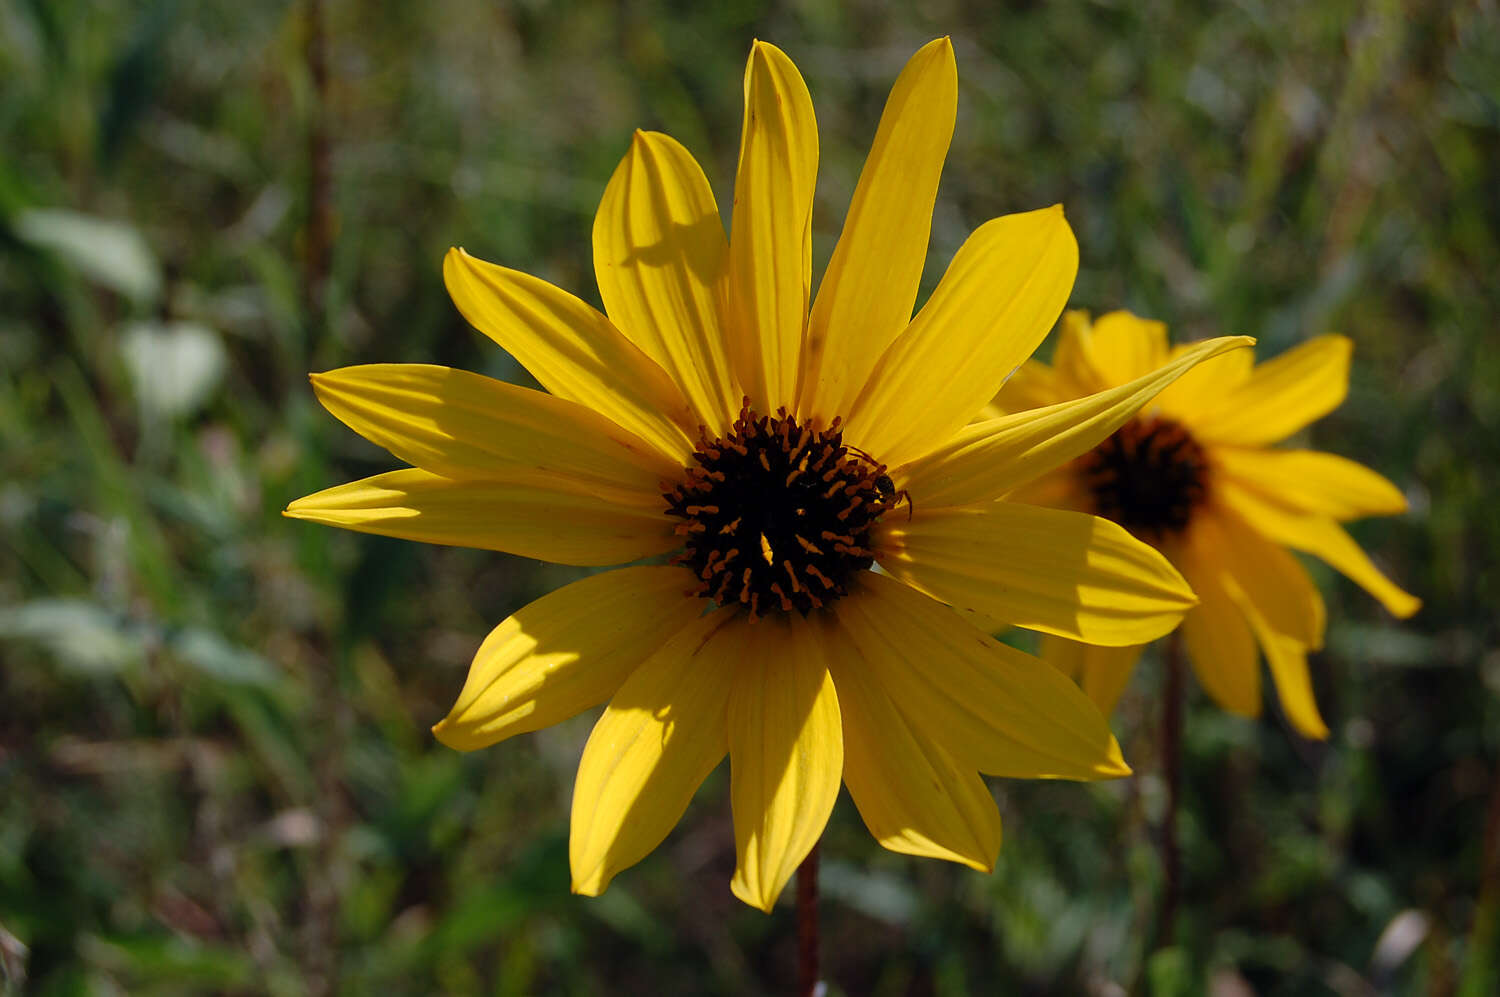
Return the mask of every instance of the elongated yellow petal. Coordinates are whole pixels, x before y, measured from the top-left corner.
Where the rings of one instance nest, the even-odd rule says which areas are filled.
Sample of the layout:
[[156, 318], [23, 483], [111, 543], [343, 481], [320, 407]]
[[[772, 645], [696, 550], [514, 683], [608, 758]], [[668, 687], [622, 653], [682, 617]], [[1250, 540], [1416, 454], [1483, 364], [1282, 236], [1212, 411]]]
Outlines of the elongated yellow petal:
[[1001, 844], [1001, 818], [990, 791], [973, 767], [964, 765], [910, 718], [885, 688], [866, 671], [865, 661], [852, 641], [844, 636], [830, 646], [829, 659], [842, 713], [845, 752], [844, 781], [869, 831], [887, 850], [957, 862], [982, 871], [991, 871]]
[[1264, 536], [1228, 507], [1226, 490], [1220, 489], [1217, 507], [1199, 513], [1193, 526], [1194, 542], [1198, 549], [1212, 551], [1212, 563], [1223, 569], [1221, 580], [1231, 592], [1237, 590], [1256, 604], [1258, 611], [1274, 629], [1313, 649], [1321, 648], [1326, 621], [1326, 611], [1321, 595], [1296, 557]]
[[1205, 342], [1153, 372], [1129, 383], [1070, 401], [967, 425], [947, 442], [893, 474], [908, 489], [918, 508], [969, 504], [992, 499], [1093, 448], [1141, 410], [1164, 387], [1204, 360], [1254, 343], [1249, 337], [1227, 337]]
[[996, 621], [1097, 644], [1120, 646], [1145, 642], [1169, 632], [1196, 601], [1185, 581], [1165, 557], [1112, 522], [1098, 517], [1007, 502], [929, 511], [919, 504], [911, 523], [899, 522], [889, 529], [879, 563], [892, 575], [933, 596]]
[[1144, 648], [1141, 644], [1112, 647], [1087, 644], [1047, 634], [1041, 643], [1040, 656], [1062, 672], [1072, 677], [1106, 717], [1112, 713]]
[[981, 418], [997, 418], [1005, 414], [1021, 412], [1070, 400], [1072, 395], [1068, 394], [1060, 384], [1055, 370], [1040, 361], [1029, 360], [1014, 372], [993, 400]]
[[1262, 708], [1260, 669], [1255, 640], [1244, 615], [1228, 591], [1224, 578], [1227, 573], [1214, 549], [1202, 543], [1197, 531], [1190, 531], [1178, 563], [1201, 601], [1184, 617], [1181, 633], [1190, 665], [1207, 694], [1224, 709], [1243, 716], [1258, 717]]
[[745, 75], [745, 107], [731, 225], [728, 305], [729, 353], [740, 385], [760, 412], [769, 414], [781, 406], [793, 407], [810, 291], [811, 267], [811, 214], [818, 159], [818, 137], [812, 104], [804, 81], [790, 59], [777, 47], [758, 41], [753, 44]]
[[1347, 395], [1351, 340], [1341, 335], [1322, 335], [1255, 367], [1239, 388], [1221, 397], [1215, 405], [1195, 415], [1192, 432], [1201, 439], [1217, 443], [1251, 446], [1277, 443], [1338, 407]]
[[557, 563], [586, 566], [620, 564], [667, 551], [679, 543], [666, 517], [643, 506], [623, 506], [598, 496], [567, 490], [552, 480], [454, 480], [417, 469], [401, 469], [330, 488], [293, 501], [283, 515], [357, 531], [436, 544], [495, 550]]
[[726, 430], [740, 407], [741, 394], [730, 373], [723, 313], [727, 288], [728, 243], [713, 194], [699, 164], [677, 141], [662, 133], [637, 131], [631, 146], [607, 186], [593, 226], [594, 268], [605, 310], [618, 329], [670, 375], [703, 423], [718, 434]]
[[1289, 722], [1304, 737], [1320, 740], [1327, 739], [1329, 732], [1316, 703], [1307, 662], [1307, 647], [1301, 642], [1275, 629], [1260, 611], [1260, 604], [1248, 597], [1241, 597], [1240, 604], [1264, 652], [1280, 702]]
[[822, 280], [810, 316], [803, 360], [800, 414], [828, 421], [844, 412], [857, 395], [882, 352], [909, 323], [926, 255], [939, 178], [953, 131], [957, 105], [957, 74], [951, 41], [943, 37], [927, 44], [910, 59], [890, 93], [870, 153], [857, 184], [842, 232]]
[[570, 488], [629, 504], [661, 506], [659, 481], [682, 470], [653, 447], [587, 407], [571, 401], [453, 368], [414, 364], [377, 364], [345, 368], [311, 376], [314, 391], [327, 409], [348, 426], [405, 461], [438, 475], [453, 478], [496, 478], [552, 475], [567, 479]]
[[601, 894], [615, 875], [650, 853], [679, 820], [695, 791], [726, 753], [725, 721], [733, 668], [745, 628], [737, 607], [722, 609], [692, 622], [632, 672], [620, 687], [591, 733], [580, 762], [573, 795], [569, 848], [573, 892], [588, 895]]
[[1092, 367], [1099, 374], [1103, 384], [1112, 386], [1147, 375], [1167, 361], [1168, 357], [1166, 324], [1159, 321], [1140, 318], [1126, 311], [1114, 311], [1101, 316], [1093, 322], [1086, 341], [1088, 357]]
[[1252, 527], [1271, 540], [1318, 557], [1369, 592], [1394, 616], [1407, 619], [1421, 607], [1421, 600], [1404, 591], [1381, 572], [1348, 533], [1330, 517], [1298, 512], [1250, 489], [1235, 486], [1221, 488], [1222, 503]]
[[963, 620], [955, 611], [891, 578], [871, 572], [861, 575], [857, 589], [839, 603], [839, 623], [849, 643], [855, 648], [869, 681], [885, 690], [914, 728], [936, 740], [962, 764], [990, 774], [1020, 778], [1101, 779], [1130, 774], [1098, 708], [1070, 681], [1040, 659], [1005, 646]]
[[1059, 335], [1053, 358], [1053, 367], [1058, 384], [1066, 393], [1062, 396], [1063, 400], [1095, 393], [1111, 387], [1112, 383], [1094, 368], [1088, 341], [1092, 331], [1092, 320], [1088, 311], [1071, 309], [1065, 312], [1059, 325]]
[[1059, 205], [1046, 209], [996, 218], [977, 229], [962, 245], [932, 295], [907, 329], [884, 352], [849, 413], [845, 438], [893, 467], [922, 455], [948, 439], [975, 416], [996, 393], [1008, 375], [1031, 355], [1059, 314], [1072, 287], [1078, 264], [1078, 246]]
[[[1186, 425], [1193, 426], [1201, 413], [1215, 410], [1224, 399], [1238, 390], [1248, 379], [1254, 366], [1254, 351], [1245, 350], [1226, 353], [1199, 364], [1164, 390], [1156, 400], [1156, 404], [1161, 413], [1182, 422]], [[1169, 356], [1174, 359], [1199, 344], [1187, 343], [1172, 347]]]
[[690, 460], [699, 420], [667, 373], [625, 337], [606, 318], [580, 299], [535, 277], [476, 259], [457, 247], [444, 258], [444, 278], [453, 302], [473, 326], [509, 352], [552, 394], [586, 405], [650, 444], [681, 465]]
[[1385, 477], [1359, 463], [1331, 454], [1307, 450], [1267, 450], [1232, 447], [1215, 447], [1212, 455], [1219, 472], [1234, 480], [1239, 486], [1263, 493], [1298, 511], [1345, 521], [1370, 516], [1399, 514], [1407, 510], [1407, 502], [1400, 490]]
[[746, 628], [742, 658], [735, 664], [727, 724], [731, 770], [731, 796], [738, 863], [731, 885], [734, 894], [748, 904], [769, 912], [790, 876], [819, 839], [834, 805], [842, 778], [844, 759], [839, 703], [822, 649], [825, 641], [813, 632], [829, 626], [829, 618], [819, 613], [802, 621], [770, 616]]
[[515, 735], [548, 727], [611, 698], [632, 670], [701, 614], [702, 602], [682, 596], [688, 574], [676, 566], [629, 567], [585, 578], [539, 598], [506, 619], [487, 636], [475, 656], [454, 708], [432, 731], [442, 743], [464, 752], [484, 747]]

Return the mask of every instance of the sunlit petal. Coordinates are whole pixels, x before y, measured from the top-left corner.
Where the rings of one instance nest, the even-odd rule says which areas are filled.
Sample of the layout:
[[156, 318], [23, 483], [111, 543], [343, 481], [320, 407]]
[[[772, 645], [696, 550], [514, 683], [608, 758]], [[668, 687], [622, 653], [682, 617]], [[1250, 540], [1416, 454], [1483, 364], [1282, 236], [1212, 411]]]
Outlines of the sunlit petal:
[[912, 521], [889, 528], [880, 563], [891, 574], [944, 601], [1001, 622], [1097, 644], [1117, 646], [1147, 642], [1171, 630], [1196, 600], [1182, 577], [1157, 550], [1131, 537], [1122, 527], [1098, 517], [1007, 502], [934, 510], [919, 507]]
[[927, 44], [913, 56], [894, 85], [847, 214], [843, 231], [824, 275], [811, 313], [804, 352], [800, 413], [827, 421], [843, 413], [862, 387], [882, 352], [909, 323], [926, 255], [939, 177], [953, 131], [957, 104], [957, 75], [951, 42], [946, 37]]
[[693, 621], [632, 672], [617, 691], [589, 737], [580, 762], [574, 790], [569, 847], [573, 892], [589, 895], [601, 894], [615, 875], [653, 851], [681, 817], [697, 788], [723, 757], [727, 747], [725, 724], [731, 679], [745, 625], [734, 609], [725, 609]]
[[515, 735], [551, 726], [611, 697], [633, 669], [701, 614], [701, 602], [683, 597], [687, 575], [679, 566], [629, 567], [585, 578], [539, 598], [506, 619], [490, 633], [476, 653], [463, 688], [447, 717], [432, 729], [442, 743], [460, 750], [476, 750]]
[[830, 621], [820, 613], [801, 621], [771, 616], [746, 629], [739, 659], [734, 666], [727, 724], [731, 769], [731, 793], [738, 863], [731, 885], [734, 894], [750, 905], [769, 911], [792, 874], [822, 834], [841, 785], [844, 763], [839, 701], [821, 648], [825, 642], [809, 632], [829, 626]]
[[606, 311], [618, 329], [670, 375], [701, 420], [717, 433], [725, 430], [740, 407], [741, 394], [730, 373], [723, 316], [727, 286], [728, 243], [715, 199], [700, 166], [678, 142], [662, 133], [637, 131], [629, 150], [610, 180], [595, 218], [593, 237], [595, 274]]
[[1339, 406], [1347, 395], [1351, 342], [1347, 337], [1332, 334], [1318, 337], [1257, 366], [1238, 388], [1220, 396], [1216, 403], [1195, 414], [1193, 432], [1204, 441], [1245, 446], [1265, 445], [1281, 441]]
[[884, 352], [848, 415], [846, 438], [890, 465], [899, 465], [925, 453], [949, 438], [975, 416], [996, 393], [1008, 375], [1030, 356], [1057, 318], [1071, 290], [1078, 264], [1078, 246], [1059, 205], [1046, 209], [996, 218], [977, 229], [958, 251], [936, 289], [911, 324]]
[[818, 134], [810, 96], [798, 70], [780, 49], [759, 40], [752, 47], [744, 82], [745, 106], [730, 235], [728, 304], [729, 352], [739, 383], [758, 411], [768, 414], [783, 405], [793, 407], [811, 283], [811, 214], [818, 159]]
[[927, 732], [962, 764], [990, 774], [1021, 778], [1102, 779], [1130, 773], [1098, 708], [1072, 682], [1042, 660], [1005, 646], [963, 620], [953, 610], [891, 578], [870, 572], [860, 579], [859, 589], [840, 602], [839, 625], [859, 655], [872, 683], [879, 683], [915, 728]]
[[515, 357], [549, 392], [593, 409], [680, 463], [689, 459], [699, 420], [667, 373], [625, 337], [605, 317], [578, 298], [535, 277], [474, 258], [461, 249], [451, 249], [444, 260], [444, 276], [451, 298], [468, 321]]
[[495, 550], [557, 563], [588, 566], [620, 564], [667, 551], [679, 543], [666, 517], [647, 506], [625, 506], [589, 493], [566, 490], [555, 480], [454, 480], [417, 469], [401, 469], [324, 490], [292, 502], [283, 515], [357, 531], [436, 544]]

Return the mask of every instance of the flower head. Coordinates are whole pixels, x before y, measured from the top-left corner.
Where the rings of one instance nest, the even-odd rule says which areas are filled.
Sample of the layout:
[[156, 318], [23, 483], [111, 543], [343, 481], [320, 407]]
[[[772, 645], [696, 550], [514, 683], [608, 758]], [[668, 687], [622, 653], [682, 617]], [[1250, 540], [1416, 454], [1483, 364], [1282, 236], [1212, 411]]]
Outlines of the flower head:
[[574, 890], [593, 895], [659, 844], [727, 751], [738, 862], [733, 892], [766, 910], [822, 832], [842, 780], [874, 836], [889, 849], [990, 868], [1000, 843], [999, 813], [979, 774], [1095, 780], [1128, 772], [1100, 713], [1076, 686], [1039, 660], [1001, 645], [945, 602], [1003, 621], [1082, 639], [1134, 644], [1167, 632], [1195, 600], [1164, 557], [1104, 519], [995, 501], [1004, 491], [1088, 449], [1194, 362], [1250, 341], [1217, 340], [1113, 393], [978, 430], [969, 425], [1007, 375], [1031, 353], [1060, 313], [1077, 271], [1077, 245], [1059, 207], [999, 218], [974, 231], [921, 311], [912, 317], [940, 171], [955, 120], [956, 74], [951, 44], [943, 38], [918, 51], [896, 82], [827, 271], [810, 307], [810, 222], [818, 142], [809, 93], [782, 51], [757, 42], [749, 60], [731, 239], [699, 164], [669, 136], [640, 132], [606, 188], [593, 231], [596, 276], [608, 316], [541, 280], [451, 251], [443, 271], [457, 308], [536, 376], [546, 394], [441, 367], [381, 364], [314, 376], [318, 398], [349, 426], [413, 465], [296, 500], [287, 514], [365, 532], [510, 552], [569, 565], [612, 566], [670, 553], [670, 562], [623, 567], [573, 583], [519, 610], [483, 641], [454, 709], [434, 730], [443, 743], [468, 751], [608, 703], [581, 756], [573, 800], [570, 852]]
[[[1408, 506], [1400, 491], [1382, 476], [1345, 458], [1310, 450], [1271, 448], [1339, 406], [1347, 392], [1351, 341], [1340, 335], [1323, 335], [1258, 366], [1249, 351], [1236, 351], [1200, 365], [1162, 392], [1147, 408], [1088, 453], [1013, 492], [1012, 499], [1107, 516], [1170, 555], [1202, 601], [1185, 616], [1181, 630], [1190, 662], [1206, 691], [1227, 710], [1253, 716], [1262, 708], [1257, 643], [1268, 663], [1285, 715], [1303, 736], [1322, 738], [1328, 733], [1314, 700], [1306, 656], [1322, 646], [1325, 618], [1322, 597], [1288, 547], [1317, 556], [1370, 592], [1394, 615], [1405, 618], [1421, 604], [1385, 577], [1339, 524], [1361, 517], [1402, 513]], [[1020, 413], [1113, 388], [1190, 351], [1193, 346], [1168, 347], [1165, 325], [1117, 311], [1092, 322], [1083, 311], [1065, 314], [1053, 365], [1028, 362], [996, 397], [996, 408]], [[1043, 655], [1079, 680], [1106, 713], [1113, 708], [1142, 647], [1093, 647], [1053, 638]]]

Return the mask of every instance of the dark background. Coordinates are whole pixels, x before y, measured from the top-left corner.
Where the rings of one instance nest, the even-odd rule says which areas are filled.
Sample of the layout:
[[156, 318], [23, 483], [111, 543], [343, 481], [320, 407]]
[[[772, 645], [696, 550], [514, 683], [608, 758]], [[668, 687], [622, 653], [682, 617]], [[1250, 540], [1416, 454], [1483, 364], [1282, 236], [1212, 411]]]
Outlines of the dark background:
[[[1155, 744], [1157, 663], [1149, 654], [1115, 719], [1136, 779], [1096, 786], [994, 782], [1008, 839], [994, 876], [882, 852], [843, 799], [824, 839], [825, 972], [836, 993], [1492, 994], [1500, 940], [1497, 592], [1500, 464], [1500, 23], [1494, 3], [923, 3], [923, 15], [881, 3], [487, 3], [0, 0], [0, 980], [37, 993], [787, 993], [795, 954], [789, 907], [766, 917], [730, 897], [733, 850], [722, 770], [665, 844], [596, 901], [569, 896], [565, 820], [587, 717], [465, 757], [431, 739], [482, 636], [511, 610], [577, 573], [516, 558], [364, 537], [280, 518], [290, 498], [395, 464], [316, 407], [304, 373], [363, 361], [432, 361], [525, 381], [512, 361], [465, 325], [444, 295], [439, 261], [449, 245], [538, 274], [595, 302], [589, 239], [593, 211], [636, 126], [668, 130], [701, 158], [725, 207], [740, 128], [742, 64], [753, 36], [782, 45], [804, 72], [817, 108], [823, 150], [813, 241], [822, 270], [891, 82], [920, 43], [951, 33], [961, 74], [959, 119], [938, 202], [927, 289], [970, 229], [994, 215], [1063, 201], [1083, 252], [1072, 307], [1129, 309], [1168, 321], [1178, 339], [1247, 332], [1266, 356], [1327, 330], [1357, 342], [1350, 399], [1305, 440], [1374, 466], [1407, 491], [1410, 515], [1355, 525], [1353, 533], [1426, 608], [1405, 624], [1319, 565], [1331, 626], [1313, 678], [1333, 733], [1326, 745], [1298, 742], [1274, 711], [1255, 723], [1219, 713], [1194, 688], [1188, 708], [1181, 947], [1145, 956], [1160, 880], [1152, 832], [1164, 799]], [[1488, 806], [1490, 887], [1481, 891]]]

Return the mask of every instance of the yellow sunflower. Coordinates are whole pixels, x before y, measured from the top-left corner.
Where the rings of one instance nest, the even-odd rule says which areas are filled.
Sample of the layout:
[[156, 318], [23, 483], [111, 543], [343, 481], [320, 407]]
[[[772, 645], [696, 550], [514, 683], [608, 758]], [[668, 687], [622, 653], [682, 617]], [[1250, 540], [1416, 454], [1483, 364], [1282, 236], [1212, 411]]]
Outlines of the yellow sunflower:
[[991, 618], [1085, 640], [1135, 644], [1169, 631], [1195, 600], [1178, 572], [1157, 552], [1101, 518], [994, 501], [1005, 490], [1088, 449], [1194, 362], [1251, 341], [1217, 340], [1115, 391], [976, 433], [969, 423], [1056, 321], [1076, 275], [1077, 245], [1059, 207], [999, 218], [973, 232], [920, 312], [912, 317], [940, 171], [956, 116], [956, 73], [951, 43], [941, 38], [916, 53], [894, 86], [827, 272], [810, 310], [810, 221], [819, 143], [809, 94], [794, 64], [773, 45], [755, 43], [746, 72], [744, 124], [729, 239], [702, 169], [667, 135], [639, 132], [606, 189], [594, 224], [594, 267], [607, 316], [547, 282], [451, 250], [443, 268], [448, 290], [466, 319], [524, 364], [548, 394], [433, 365], [370, 365], [313, 376], [317, 397], [341, 421], [412, 465], [296, 500], [287, 515], [371, 533], [501, 551], [569, 565], [610, 566], [671, 554], [670, 560], [597, 573], [539, 599], [500, 624], [481, 645], [453, 711], [433, 730], [448, 746], [471, 751], [607, 703], [582, 753], [573, 799], [570, 845], [573, 890], [593, 895], [659, 844], [727, 751], [738, 863], [732, 891], [767, 911], [824, 828], [842, 780], [872, 833], [886, 848], [991, 869], [1001, 839], [998, 811], [980, 775], [1095, 779], [1128, 773], [1103, 717], [1083, 693], [1044, 662], [1001, 645], [944, 604], [957, 601]]
[[[1188, 658], [1203, 687], [1225, 710], [1257, 716], [1262, 702], [1256, 644], [1267, 661], [1283, 710], [1294, 728], [1308, 738], [1327, 737], [1310, 682], [1306, 654], [1321, 647], [1326, 618], [1322, 598], [1299, 562], [1284, 547], [1315, 555], [1371, 593], [1395, 616], [1406, 618], [1421, 602], [1388, 580], [1339, 524], [1352, 519], [1405, 512], [1408, 503], [1393, 483], [1366, 467], [1336, 455], [1302, 449], [1271, 448], [1339, 406], [1347, 394], [1351, 341], [1341, 335], [1323, 335], [1258, 366], [1243, 349], [1204, 363], [1161, 392], [1149, 406], [1090, 452], [1011, 493], [1012, 500], [1090, 512], [1113, 520], [1168, 554], [1202, 601], [1184, 617], [1181, 632]], [[1067, 312], [1051, 367], [1031, 360], [1008, 382], [995, 401], [995, 410], [1025, 413], [1129, 382], [1196, 349], [1185, 344], [1169, 348], [1165, 324], [1116, 311], [1091, 323], [1087, 312]], [[1099, 647], [1048, 637], [1041, 654], [1078, 681], [1107, 714], [1114, 708], [1142, 646]]]

